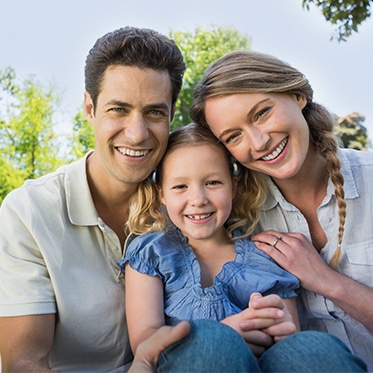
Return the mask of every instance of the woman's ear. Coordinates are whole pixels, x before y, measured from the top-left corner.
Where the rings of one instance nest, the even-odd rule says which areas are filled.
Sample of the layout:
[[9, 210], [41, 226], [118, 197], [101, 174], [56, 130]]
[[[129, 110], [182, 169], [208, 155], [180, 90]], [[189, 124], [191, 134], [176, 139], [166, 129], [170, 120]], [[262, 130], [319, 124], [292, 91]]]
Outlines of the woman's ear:
[[295, 98], [301, 110], [305, 109], [304, 108], [307, 104], [307, 100], [305, 96], [306, 95], [300, 94], [295, 94]]

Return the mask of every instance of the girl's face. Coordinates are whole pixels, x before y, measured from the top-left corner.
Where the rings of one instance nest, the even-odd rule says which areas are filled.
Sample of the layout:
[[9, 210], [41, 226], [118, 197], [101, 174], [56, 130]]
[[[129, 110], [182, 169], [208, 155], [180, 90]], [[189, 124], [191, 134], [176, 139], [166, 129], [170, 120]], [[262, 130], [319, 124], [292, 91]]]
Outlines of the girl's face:
[[263, 94], [236, 94], [207, 99], [205, 106], [205, 113], [206, 119], [212, 131], [238, 161], [246, 167], [269, 175], [275, 179], [288, 179], [297, 175], [303, 165], [309, 150], [309, 131], [307, 123], [301, 111], [306, 106], [306, 99], [302, 96], [279, 94]]
[[225, 236], [224, 224], [230, 215], [237, 182], [232, 177], [227, 160], [221, 149], [213, 145], [206, 144], [190, 145], [178, 148], [167, 154], [163, 162], [163, 177], [159, 191], [161, 201], [166, 206], [170, 219], [182, 232], [188, 238], [188, 242], [193, 246], [194, 241], [220, 239]]

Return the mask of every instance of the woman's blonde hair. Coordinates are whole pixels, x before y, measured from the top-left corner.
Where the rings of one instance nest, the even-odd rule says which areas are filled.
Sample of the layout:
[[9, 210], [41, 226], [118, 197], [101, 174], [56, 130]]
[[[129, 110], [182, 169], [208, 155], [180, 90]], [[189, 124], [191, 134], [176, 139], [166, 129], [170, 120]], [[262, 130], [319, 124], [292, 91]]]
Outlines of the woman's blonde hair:
[[327, 170], [336, 189], [335, 193], [338, 204], [340, 222], [338, 232], [338, 245], [329, 264], [332, 268], [337, 268], [341, 255], [341, 245], [343, 236], [346, 213], [346, 204], [344, 199], [343, 178], [341, 171], [341, 163], [337, 155], [338, 143], [332, 133], [333, 125], [333, 120], [327, 109], [313, 101], [313, 91], [306, 77], [300, 72], [288, 64], [272, 56], [252, 51], [235, 51], [227, 54], [211, 64], [196, 87], [194, 94], [194, 100], [191, 107], [190, 114], [193, 121], [203, 126], [208, 127], [205, 115], [205, 103], [208, 98], [243, 93], [279, 93], [293, 95], [301, 95], [306, 98], [307, 104], [303, 110], [303, 114], [308, 124], [311, 142], [317, 153], [321, 155], [326, 161]]
[[226, 149], [216, 138], [209, 129], [192, 123], [174, 131], [170, 135], [166, 152], [163, 158], [157, 168], [156, 173], [143, 182], [139, 184], [137, 192], [131, 197], [129, 217], [127, 224], [128, 231], [137, 234], [142, 234], [155, 231], [166, 231], [170, 222], [160, 200], [158, 193], [157, 186], [161, 186], [164, 173], [164, 160], [175, 150], [184, 147], [191, 147], [203, 144], [208, 144], [217, 148], [225, 158], [226, 164], [230, 171], [233, 180], [237, 176], [237, 191], [234, 199], [231, 213], [227, 223], [227, 230], [230, 237], [233, 238], [233, 230], [240, 227], [244, 234], [240, 237], [250, 235], [253, 231], [260, 218], [260, 207], [264, 201], [266, 196], [264, 183], [260, 175], [247, 169], [236, 163], [230, 154]]

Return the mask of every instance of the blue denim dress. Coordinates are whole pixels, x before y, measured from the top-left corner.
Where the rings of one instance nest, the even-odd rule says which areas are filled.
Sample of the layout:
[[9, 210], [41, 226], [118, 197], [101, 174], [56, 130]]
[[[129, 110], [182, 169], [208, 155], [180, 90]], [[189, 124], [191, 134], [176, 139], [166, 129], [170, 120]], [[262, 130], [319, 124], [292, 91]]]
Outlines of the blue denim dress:
[[247, 308], [250, 296], [254, 292], [259, 292], [264, 295], [275, 293], [284, 298], [295, 297], [300, 286], [297, 278], [280, 267], [266, 254], [256, 248], [255, 244], [250, 239], [236, 239], [235, 244], [236, 257], [233, 261], [225, 263], [215, 278], [213, 286], [202, 288], [201, 283], [201, 272], [199, 264], [191, 246], [187, 244], [187, 240], [177, 228], [173, 227], [168, 233], [158, 232], [150, 233], [137, 237], [129, 244], [124, 258], [118, 263], [123, 270], [126, 263], [139, 272], [151, 276], [158, 276], [164, 283], [164, 298], [166, 322], [169, 326], [176, 324], [181, 320], [210, 319], [219, 321], [231, 315], [239, 312]]

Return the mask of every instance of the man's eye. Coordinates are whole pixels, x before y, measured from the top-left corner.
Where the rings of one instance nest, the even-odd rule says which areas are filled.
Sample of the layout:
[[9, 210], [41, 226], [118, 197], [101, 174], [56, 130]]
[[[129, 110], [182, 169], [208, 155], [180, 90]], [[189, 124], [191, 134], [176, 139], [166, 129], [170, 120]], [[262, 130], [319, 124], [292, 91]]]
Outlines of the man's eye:
[[147, 115], [156, 118], [167, 118], [168, 116], [168, 112], [164, 110], [158, 109], [152, 109], [148, 111]]
[[115, 107], [110, 109], [109, 110], [109, 111], [116, 112], [118, 112], [119, 113], [124, 111], [124, 109], [119, 107]]

